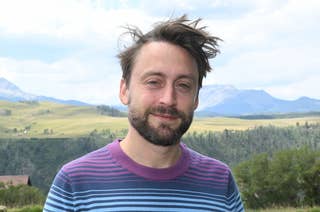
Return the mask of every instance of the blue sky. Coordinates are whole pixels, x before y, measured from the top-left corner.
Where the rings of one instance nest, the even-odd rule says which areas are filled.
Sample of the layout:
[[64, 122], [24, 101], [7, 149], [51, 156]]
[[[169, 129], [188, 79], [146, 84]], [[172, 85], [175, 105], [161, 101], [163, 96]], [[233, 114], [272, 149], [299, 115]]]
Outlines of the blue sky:
[[320, 38], [320, 1], [314, 0], [301, 1], [297, 0], [280, 0], [276, 1], [262, 0], [176, 0], [152, 1], [148, 0], [124, 1], [79, 1], [67, 0], [48, 1], [38, 0], [19, 1], [14, 0], [8, 1], [0, 0], [0, 77], [4, 77], [29, 93], [65, 99], [76, 99], [95, 104], [119, 104], [118, 91], [121, 72], [116, 56], [123, 43], [118, 41], [122, 31], [121, 26], [131, 24], [140, 27], [144, 32], [150, 29], [153, 23], [164, 20], [171, 16], [176, 17], [186, 13], [192, 19], [199, 17], [203, 19], [203, 24], [208, 26], [208, 31], [224, 40], [220, 45], [221, 53], [211, 63], [215, 70], [205, 78], [204, 84], [227, 84], [243, 89], [263, 89], [276, 97], [284, 99], [294, 99], [304, 96], [320, 99]]

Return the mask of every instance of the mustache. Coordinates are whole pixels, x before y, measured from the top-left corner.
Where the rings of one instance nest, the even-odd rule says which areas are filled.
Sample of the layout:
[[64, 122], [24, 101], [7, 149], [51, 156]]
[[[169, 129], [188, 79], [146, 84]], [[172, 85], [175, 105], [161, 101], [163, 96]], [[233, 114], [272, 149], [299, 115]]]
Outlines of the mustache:
[[150, 109], [149, 113], [153, 113], [163, 115], [168, 115], [176, 117], [183, 117], [184, 115], [184, 113], [180, 111], [173, 107], [157, 106], [155, 107], [154, 107]]

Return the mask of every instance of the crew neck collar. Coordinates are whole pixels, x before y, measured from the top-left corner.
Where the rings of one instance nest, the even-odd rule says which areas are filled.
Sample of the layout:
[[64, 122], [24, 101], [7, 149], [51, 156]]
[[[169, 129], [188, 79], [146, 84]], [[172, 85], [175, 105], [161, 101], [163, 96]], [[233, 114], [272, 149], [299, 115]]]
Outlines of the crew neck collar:
[[120, 146], [121, 139], [118, 139], [114, 141], [108, 146], [108, 150], [111, 152], [112, 156], [122, 167], [139, 176], [151, 180], [168, 180], [173, 179], [183, 174], [188, 168], [190, 163], [190, 159], [189, 152], [187, 148], [184, 144], [180, 143], [181, 155], [179, 159], [176, 164], [170, 167], [166, 168], [153, 168], [145, 166], [139, 164], [134, 161], [124, 153]]

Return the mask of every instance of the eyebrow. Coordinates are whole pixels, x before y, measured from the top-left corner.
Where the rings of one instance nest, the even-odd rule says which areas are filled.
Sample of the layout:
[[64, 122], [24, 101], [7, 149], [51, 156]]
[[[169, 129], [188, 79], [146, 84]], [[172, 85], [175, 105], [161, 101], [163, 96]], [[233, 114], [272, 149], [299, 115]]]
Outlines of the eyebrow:
[[[151, 71], [149, 72], [148, 72], [142, 75], [142, 79], [144, 79], [150, 76], [156, 76], [165, 77], [166, 75], [161, 72], [157, 71]], [[193, 81], [195, 81], [193, 75], [181, 74], [182, 75], [178, 75], [177, 79], [185, 78], [189, 79]]]

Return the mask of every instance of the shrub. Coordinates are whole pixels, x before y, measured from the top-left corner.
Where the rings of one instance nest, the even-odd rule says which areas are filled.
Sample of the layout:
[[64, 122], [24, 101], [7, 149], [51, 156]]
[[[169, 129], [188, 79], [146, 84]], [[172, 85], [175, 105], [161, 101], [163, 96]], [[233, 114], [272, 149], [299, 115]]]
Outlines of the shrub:
[[10, 185], [8, 188], [4, 189], [0, 189], [0, 205], [4, 205], [8, 207], [20, 207], [28, 205], [33, 205], [37, 204], [42, 205], [44, 202], [45, 197], [39, 189], [26, 185], [22, 185], [14, 186]]

